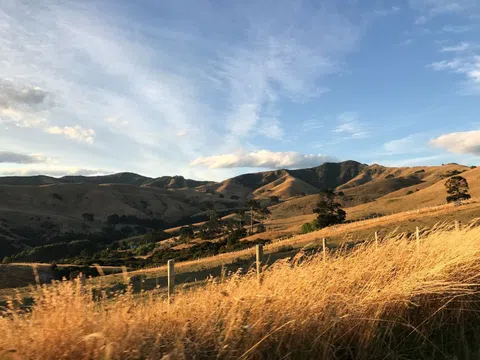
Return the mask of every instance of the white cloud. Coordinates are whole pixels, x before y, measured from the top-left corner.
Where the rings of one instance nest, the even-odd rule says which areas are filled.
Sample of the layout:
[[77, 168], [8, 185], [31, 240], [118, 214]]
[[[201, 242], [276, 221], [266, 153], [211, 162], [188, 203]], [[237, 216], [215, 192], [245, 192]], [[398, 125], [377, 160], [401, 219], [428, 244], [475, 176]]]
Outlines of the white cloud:
[[191, 166], [207, 167], [211, 169], [222, 168], [241, 168], [246, 167], [269, 168], [297, 168], [312, 167], [320, 165], [325, 162], [337, 160], [327, 155], [319, 154], [311, 154], [307, 155], [296, 152], [274, 152], [267, 150], [260, 150], [252, 152], [242, 152], [208, 157], [198, 158], [191, 163]]
[[430, 141], [431, 145], [439, 148], [443, 148], [450, 152], [460, 154], [467, 154], [480, 155], [480, 130], [473, 131], [463, 132], [458, 132], [446, 134], [440, 136]]
[[0, 176], [27, 176], [44, 175], [57, 177], [69, 175], [81, 175], [86, 176], [111, 174], [115, 171], [109, 171], [98, 169], [83, 168], [79, 167], [59, 166], [44, 166], [40, 167], [36, 166], [27, 166], [20, 167], [14, 167], [0, 168]]
[[333, 131], [335, 133], [343, 134], [347, 135], [346, 138], [355, 139], [360, 139], [365, 138], [369, 136], [369, 132], [365, 130], [365, 126], [358, 120], [358, 114], [354, 112], [344, 112], [338, 116], [339, 124]]
[[25, 164], [40, 163], [48, 161], [44, 156], [37, 154], [25, 154], [8, 151], [0, 151], [0, 163], [8, 163]]
[[77, 125], [74, 126], [70, 126], [60, 127], [56, 126], [48, 127], [45, 130], [47, 133], [52, 134], [62, 135], [68, 138], [84, 142], [91, 144], [94, 142], [95, 135], [95, 131], [92, 129], [85, 129]]
[[466, 50], [470, 48], [470, 44], [468, 43], [463, 42], [459, 44], [454, 46], [444, 47], [441, 50], [441, 52], [461, 52]]

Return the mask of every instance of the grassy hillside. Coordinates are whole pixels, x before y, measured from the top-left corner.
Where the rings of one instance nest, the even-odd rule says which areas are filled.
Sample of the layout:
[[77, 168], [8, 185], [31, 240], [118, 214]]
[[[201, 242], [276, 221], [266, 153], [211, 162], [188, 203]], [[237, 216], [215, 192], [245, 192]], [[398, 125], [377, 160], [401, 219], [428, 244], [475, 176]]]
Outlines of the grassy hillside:
[[265, 270], [261, 285], [253, 274], [241, 277], [232, 274], [222, 281], [215, 280], [193, 291], [179, 289], [171, 305], [161, 297], [144, 295], [138, 298], [127, 292], [110, 301], [94, 302], [88, 288], [85, 293], [75, 283], [64, 283], [38, 292], [31, 312], [19, 313], [11, 306], [10, 317], [0, 318], [0, 348], [4, 359], [62, 359], [187, 358], [217, 358], [269, 359], [292, 358], [337, 359], [381, 359], [392, 358], [423, 359], [476, 358], [479, 353], [480, 314], [478, 310], [480, 266], [480, 229], [474, 228], [459, 232], [445, 232], [441, 229], [422, 237], [419, 248], [415, 242], [402, 236], [385, 239], [377, 246], [370, 244], [360, 246], [351, 251], [330, 252], [325, 262], [321, 256], [310, 257], [307, 251], [290, 260], [277, 263]]
[[[410, 190], [408, 188], [401, 191], [394, 192], [378, 199], [373, 203], [369, 203], [357, 206], [349, 209], [349, 217], [352, 219], [361, 218], [370, 213], [388, 214], [415, 209], [427, 206], [432, 206], [445, 203], [446, 191], [444, 184], [448, 178], [439, 179], [437, 176], [434, 183], [429, 186], [407, 195]], [[467, 170], [460, 175], [469, 181], [470, 193], [472, 197], [476, 197], [480, 196], [480, 168], [476, 168]]]

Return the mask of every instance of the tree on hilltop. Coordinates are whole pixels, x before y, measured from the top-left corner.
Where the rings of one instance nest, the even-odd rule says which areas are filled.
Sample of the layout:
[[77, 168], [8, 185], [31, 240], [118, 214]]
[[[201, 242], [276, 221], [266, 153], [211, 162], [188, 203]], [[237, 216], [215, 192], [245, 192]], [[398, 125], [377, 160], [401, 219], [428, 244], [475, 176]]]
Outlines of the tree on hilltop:
[[458, 201], [467, 200], [472, 197], [468, 194], [469, 188], [468, 183], [466, 179], [460, 176], [454, 176], [446, 181], [445, 186], [446, 187], [448, 196], [447, 195], [446, 199], [448, 203]]

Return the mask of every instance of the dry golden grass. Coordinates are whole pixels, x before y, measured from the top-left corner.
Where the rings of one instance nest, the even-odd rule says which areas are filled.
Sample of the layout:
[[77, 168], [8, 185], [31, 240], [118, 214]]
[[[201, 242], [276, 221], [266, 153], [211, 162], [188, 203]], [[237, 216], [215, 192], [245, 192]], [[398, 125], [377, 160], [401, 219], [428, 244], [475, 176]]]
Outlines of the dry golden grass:
[[204, 287], [189, 291], [180, 290], [172, 304], [151, 294], [135, 296], [128, 292], [111, 299], [94, 301], [89, 290], [82, 292], [80, 284], [67, 282], [39, 289], [35, 296], [35, 304], [29, 313], [16, 311], [13, 301], [6, 315], [0, 319], [0, 359], [192, 359], [216, 358], [271, 359], [283, 358], [342, 359], [429, 359], [478, 357], [480, 330], [480, 229], [471, 227], [458, 232], [447, 232], [441, 226], [432, 231], [423, 234], [419, 250], [415, 241], [400, 236], [382, 240], [378, 247], [374, 244], [365, 244], [352, 249], [329, 254], [326, 263], [321, 256], [300, 254], [292, 260], [276, 263], [265, 271], [261, 286], [253, 274], [242, 276], [233, 275], [222, 281], [212, 280]]

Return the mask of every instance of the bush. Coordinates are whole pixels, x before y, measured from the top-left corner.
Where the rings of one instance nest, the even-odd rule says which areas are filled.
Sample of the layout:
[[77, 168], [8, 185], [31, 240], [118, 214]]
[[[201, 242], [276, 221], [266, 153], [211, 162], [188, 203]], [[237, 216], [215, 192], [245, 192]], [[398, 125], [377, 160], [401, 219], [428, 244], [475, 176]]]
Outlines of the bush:
[[317, 229], [316, 226], [315, 222], [307, 222], [302, 225], [301, 232], [304, 234], [312, 232], [316, 230]]
[[411, 190], [410, 190], [405, 194], [408, 195], [412, 194], [415, 192]]
[[140, 256], [144, 256], [147, 255], [152, 252], [155, 248], [156, 244], [154, 243], [147, 243], [149, 244], [144, 244], [139, 246], [136, 250], [135, 253]]

